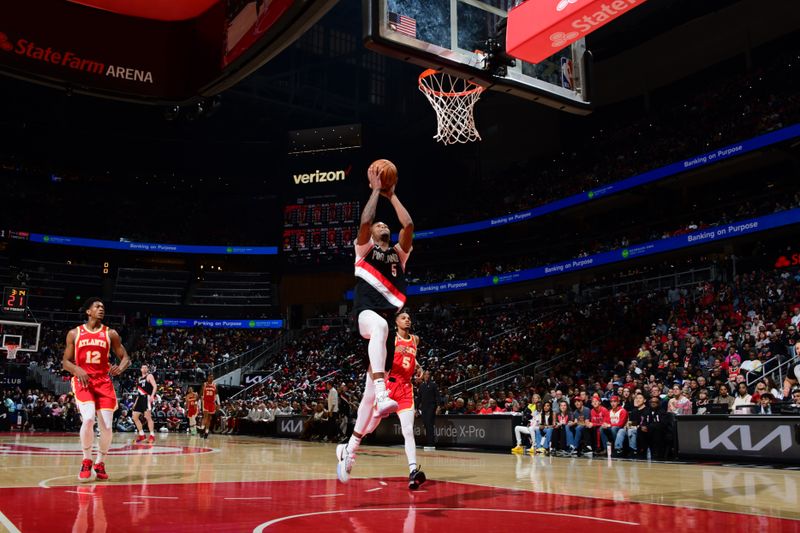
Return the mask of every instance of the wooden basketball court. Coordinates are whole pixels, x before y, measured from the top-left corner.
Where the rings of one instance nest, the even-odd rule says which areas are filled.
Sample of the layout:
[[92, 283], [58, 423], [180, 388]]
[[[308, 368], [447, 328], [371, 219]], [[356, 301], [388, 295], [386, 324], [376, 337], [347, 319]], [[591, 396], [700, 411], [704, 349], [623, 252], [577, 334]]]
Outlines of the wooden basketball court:
[[0, 520], [7, 531], [38, 532], [198, 531], [198, 527], [210, 532], [293, 531], [423, 532], [462, 531], [501, 532], [531, 530], [654, 531], [675, 530], [800, 531], [800, 470], [738, 466], [662, 463], [621, 460], [517, 456], [503, 454], [451, 451], [419, 452], [418, 459], [429, 479], [419, 492], [409, 492], [403, 447], [362, 447], [348, 485], [336, 481], [334, 445], [242, 436], [211, 436], [208, 440], [184, 435], [159, 435], [155, 445], [132, 445], [132, 434], [116, 434], [107, 465], [110, 481], [77, 483], [81, 448], [76, 434], [5, 434], [0, 437], [0, 512]]

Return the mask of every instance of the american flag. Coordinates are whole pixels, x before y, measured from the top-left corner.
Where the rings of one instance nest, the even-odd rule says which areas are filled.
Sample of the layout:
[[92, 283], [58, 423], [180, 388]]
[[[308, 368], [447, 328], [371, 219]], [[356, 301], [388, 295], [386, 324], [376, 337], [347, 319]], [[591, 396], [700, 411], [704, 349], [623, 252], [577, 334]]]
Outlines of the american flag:
[[406, 16], [391, 12], [389, 12], [388, 17], [389, 24], [391, 29], [409, 36], [416, 39], [416, 20]]

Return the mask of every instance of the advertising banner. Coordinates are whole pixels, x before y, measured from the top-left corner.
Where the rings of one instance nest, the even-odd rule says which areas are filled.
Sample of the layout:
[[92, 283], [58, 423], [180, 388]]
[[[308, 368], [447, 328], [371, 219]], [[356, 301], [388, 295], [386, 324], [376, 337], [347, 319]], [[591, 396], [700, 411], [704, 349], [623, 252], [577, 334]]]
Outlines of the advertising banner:
[[534, 64], [539, 63], [550, 57], [555, 53], [644, 3], [647, 0], [539, 0], [521, 3], [511, 10], [508, 15], [506, 42], [507, 53], [512, 56]]
[[[513, 430], [514, 425], [520, 423], [520, 417], [505, 415], [438, 415], [435, 419], [436, 447], [445, 447], [505, 448], [512, 446], [514, 441]], [[391, 415], [382, 422], [373, 434], [373, 442], [380, 444], [400, 444], [404, 442], [399, 419], [396, 415]], [[415, 419], [414, 431], [416, 442], [421, 443], [425, 441], [425, 430], [421, 417]]]
[[276, 424], [276, 436], [281, 437], [299, 437], [302, 433], [304, 428], [306, 417], [298, 415], [290, 415], [288, 416], [280, 415], [275, 418]]
[[698, 416], [677, 416], [678, 454], [683, 457], [718, 459], [722, 458], [771, 462], [788, 462], [796, 464], [800, 463], [800, 416], [745, 416], [702, 415]]
[[637, 175], [605, 185], [593, 190], [587, 191], [551, 202], [531, 209], [482, 221], [425, 230], [417, 230], [414, 235], [415, 240], [440, 237], [483, 230], [500, 226], [522, 222], [561, 210], [612, 195], [627, 190], [673, 176], [685, 171], [703, 167], [731, 157], [737, 156], [800, 136], [800, 124], [791, 126], [708, 152]]
[[259, 384], [265, 382], [270, 374], [269, 372], [249, 372], [244, 375], [241, 382], [241, 386], [248, 387], [252, 385]]
[[480, 288], [532, 280], [600, 266], [717, 241], [763, 231], [793, 224], [800, 223], [800, 207], [766, 216], [734, 222], [664, 239], [648, 242], [619, 249], [506, 274], [420, 285], [408, 286], [407, 295], [439, 293]]
[[[765, 216], [733, 222], [700, 230], [690, 233], [610, 251], [551, 264], [499, 275], [408, 286], [407, 295], [432, 294], [482, 288], [539, 279], [614, 263], [722, 240], [800, 223], [800, 207]], [[345, 298], [352, 300], [352, 291], [348, 291]]]
[[193, 254], [238, 255], [277, 255], [278, 251], [276, 246], [216, 246], [150, 243], [106, 240], [52, 235], [48, 234], [30, 233], [28, 240], [38, 243], [120, 250], [146, 252]]
[[201, 327], [212, 329], [279, 329], [283, 327], [283, 319], [267, 320], [239, 320], [235, 319], [225, 320], [196, 319], [174, 318], [160, 318], [152, 317], [150, 320], [150, 326], [155, 327], [164, 327], [187, 328]]

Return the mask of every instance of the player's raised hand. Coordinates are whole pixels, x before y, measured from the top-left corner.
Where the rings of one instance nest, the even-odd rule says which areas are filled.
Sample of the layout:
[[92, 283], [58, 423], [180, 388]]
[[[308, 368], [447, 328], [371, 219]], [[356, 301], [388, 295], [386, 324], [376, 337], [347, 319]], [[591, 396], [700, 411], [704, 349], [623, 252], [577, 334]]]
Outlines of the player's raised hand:
[[377, 166], [373, 165], [368, 168], [368, 176], [370, 189], [375, 190], [380, 190], [381, 188], [380, 170]]
[[394, 195], [394, 193], [396, 185], [393, 185], [391, 188], [387, 189], [381, 189], [380, 192], [381, 195], [389, 199], [391, 199]]

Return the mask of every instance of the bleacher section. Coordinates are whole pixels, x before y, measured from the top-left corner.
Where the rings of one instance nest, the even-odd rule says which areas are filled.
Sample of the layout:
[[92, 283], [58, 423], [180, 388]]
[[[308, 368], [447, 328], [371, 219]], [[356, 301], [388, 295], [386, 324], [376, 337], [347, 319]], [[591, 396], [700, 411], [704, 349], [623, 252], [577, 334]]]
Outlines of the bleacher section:
[[12, 280], [13, 279], [10, 270], [10, 266], [9, 261], [7, 257], [0, 256], [0, 286], [4, 286], [13, 285]]
[[21, 274], [25, 278], [25, 284], [30, 287], [29, 306], [33, 308], [62, 308], [67, 294], [97, 295], [102, 294], [102, 268], [98, 265], [84, 264], [84, 265], [33, 260], [22, 260], [19, 265]]
[[274, 291], [270, 274], [266, 273], [246, 272], [215, 272], [207, 271], [202, 276], [190, 299], [190, 305], [237, 306], [271, 306], [275, 303], [273, 297]]
[[119, 303], [140, 303], [166, 305], [181, 305], [188, 290], [191, 278], [191, 273], [184, 271], [174, 271], [128, 268], [120, 268], [118, 272], [113, 301]]

